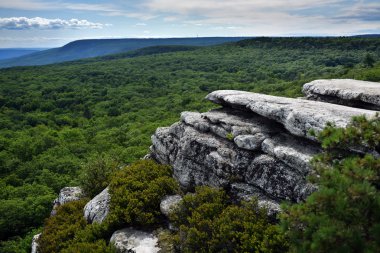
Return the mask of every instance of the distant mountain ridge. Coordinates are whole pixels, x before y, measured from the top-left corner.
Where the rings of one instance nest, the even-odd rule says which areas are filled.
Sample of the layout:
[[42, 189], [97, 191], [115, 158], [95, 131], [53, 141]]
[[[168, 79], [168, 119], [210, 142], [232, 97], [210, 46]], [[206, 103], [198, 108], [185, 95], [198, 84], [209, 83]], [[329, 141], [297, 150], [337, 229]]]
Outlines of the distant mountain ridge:
[[79, 40], [68, 43], [62, 47], [45, 50], [10, 59], [0, 60], [0, 67], [25, 66], [38, 65], [42, 65], [62, 62], [94, 57], [126, 52], [147, 47], [169, 45], [198, 46], [204, 46], [220, 44], [230, 42], [234, 42], [249, 38], [247, 37], [204, 37], [200, 38], [185, 38], [135, 39], [101, 39]]
[[40, 51], [45, 50], [47, 49], [45, 48], [0, 48], [0, 60], [9, 59], [22, 56]]

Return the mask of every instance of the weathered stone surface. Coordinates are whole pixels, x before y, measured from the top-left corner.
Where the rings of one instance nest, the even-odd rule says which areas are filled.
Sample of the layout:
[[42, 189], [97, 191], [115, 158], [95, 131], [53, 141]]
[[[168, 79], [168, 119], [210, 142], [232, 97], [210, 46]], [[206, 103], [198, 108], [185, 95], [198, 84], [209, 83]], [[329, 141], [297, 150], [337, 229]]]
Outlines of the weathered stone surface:
[[109, 212], [110, 199], [110, 195], [108, 191], [108, 187], [107, 187], [100, 193], [87, 203], [84, 208], [84, 216], [88, 223], [102, 223], [105, 219], [107, 216]]
[[363, 81], [348, 79], [333, 79], [329, 80], [316, 80], [306, 84], [303, 87], [303, 91], [307, 98], [311, 100], [315, 100], [322, 101], [355, 107], [359, 108], [363, 108], [373, 110], [380, 110], [380, 83], [374, 82]]
[[80, 200], [83, 196], [84, 195], [82, 189], [79, 187], [66, 187], [61, 189], [59, 194], [58, 198], [54, 200], [53, 204], [53, 208], [51, 212], [51, 215], [55, 215], [57, 207], [66, 203], [73, 201]]
[[165, 196], [162, 200], [160, 204], [160, 209], [163, 214], [168, 217], [173, 210], [179, 203], [182, 199], [183, 198], [179, 195], [172, 195], [168, 196]]
[[[306, 178], [312, 171], [310, 164], [312, 157], [321, 152], [320, 144], [309, 133], [310, 129], [319, 133], [328, 123], [332, 123], [339, 127], [344, 127], [351, 122], [353, 116], [364, 115], [369, 118], [374, 117], [377, 112], [315, 101], [278, 97], [239, 91], [226, 90], [211, 92], [206, 98], [225, 107], [204, 113], [190, 112], [181, 113], [181, 121], [166, 128], [159, 128], [152, 137], [151, 157], [161, 163], [170, 164], [173, 168], [174, 176], [185, 191], [192, 190], [195, 186], [204, 185], [229, 189], [238, 199], [247, 199], [254, 196], [264, 203], [273, 203], [269, 209], [278, 210], [278, 203], [284, 199], [297, 202], [305, 199], [316, 187], [308, 183]], [[376, 103], [375, 99], [365, 101]]]
[[267, 210], [267, 214], [270, 216], [274, 216], [282, 211], [280, 204], [276, 202], [268, 200], [259, 200], [258, 202], [258, 206], [261, 208], [265, 208]]
[[318, 144], [289, 135], [290, 134], [282, 133], [266, 139], [262, 143], [262, 150], [266, 153], [280, 160], [289, 166], [298, 170], [301, 174], [306, 175], [312, 170], [309, 163], [313, 156], [321, 152], [321, 148]]
[[41, 233], [34, 235], [32, 240], [31, 249], [31, 253], [36, 253], [40, 252], [38, 250], [38, 241], [41, 235]]
[[212, 102], [226, 106], [248, 110], [267, 118], [272, 119], [280, 123], [292, 134], [297, 136], [304, 137], [314, 140], [313, 136], [309, 135], [309, 131], [313, 130], [317, 133], [321, 131], [326, 126], [329, 121], [339, 127], [345, 127], [350, 123], [353, 116], [364, 115], [369, 118], [375, 117], [376, 112], [368, 110], [360, 109], [322, 102], [305, 100], [288, 98], [272, 96], [242, 91], [226, 90], [221, 90], [210, 93], [206, 98]]
[[268, 155], [259, 155], [254, 158], [252, 162], [248, 167], [245, 173], [245, 179], [247, 183], [255, 186], [261, 189], [271, 196], [278, 199], [285, 199], [297, 202], [306, 198], [314, 189], [313, 187], [306, 182], [305, 178], [296, 171], [295, 171], [285, 164]]
[[263, 193], [263, 191], [258, 188], [248, 184], [244, 183], [233, 183], [235, 184], [231, 184], [230, 194], [234, 197], [235, 197], [239, 200], [249, 201], [249, 200], [253, 198], [257, 198], [258, 202], [258, 206], [262, 208], [266, 208], [267, 212], [269, 216], [274, 216], [278, 213], [281, 212], [281, 208], [279, 202], [272, 199], [267, 196]]
[[278, 199], [300, 200], [304, 198], [305, 192], [309, 191], [303, 175], [280, 160], [266, 155], [266, 159], [262, 159], [262, 151], [252, 151], [239, 148], [234, 142], [220, 136], [211, 132], [205, 133], [198, 130], [193, 127], [182, 122], [175, 124], [169, 128], [157, 129], [156, 133], [152, 138], [152, 145], [151, 150], [153, 158], [160, 162], [172, 165], [174, 177], [178, 180], [183, 189], [190, 190], [199, 185], [206, 185], [214, 187], [227, 187], [231, 184], [237, 182], [243, 182], [259, 188], [271, 196]]
[[158, 246], [158, 238], [151, 233], [149, 233], [142, 231], [136, 230], [132, 228], [128, 228], [120, 230], [113, 233], [112, 237], [109, 241], [115, 245], [118, 252], [123, 253], [128, 253], [132, 252], [137, 253], [155, 253], [159, 252], [160, 248]]
[[240, 148], [255, 151], [253, 150], [257, 150], [261, 149], [261, 145], [262, 143], [268, 136], [261, 133], [258, 133], [254, 135], [240, 135], [234, 138], [234, 141], [236, 145]]
[[83, 197], [83, 192], [81, 188], [79, 187], [66, 187], [62, 189], [61, 190], [58, 198], [58, 202], [62, 205], [69, 202], [73, 201], [78, 200], [82, 197]]

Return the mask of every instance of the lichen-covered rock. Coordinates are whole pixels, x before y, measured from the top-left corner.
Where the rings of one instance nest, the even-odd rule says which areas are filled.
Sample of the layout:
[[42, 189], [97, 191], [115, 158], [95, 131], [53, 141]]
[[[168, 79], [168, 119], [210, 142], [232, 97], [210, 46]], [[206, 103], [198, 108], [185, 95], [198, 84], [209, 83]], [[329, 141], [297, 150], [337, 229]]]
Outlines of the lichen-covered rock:
[[80, 200], [84, 195], [84, 194], [81, 188], [79, 187], [66, 187], [61, 189], [59, 194], [58, 198], [54, 200], [53, 204], [53, 208], [51, 212], [51, 215], [55, 215], [56, 211], [56, 208], [59, 206], [72, 201]]
[[240, 148], [250, 150], [257, 150], [261, 149], [261, 145], [262, 143], [268, 136], [261, 133], [258, 133], [254, 135], [240, 135], [234, 138], [234, 141], [236, 145]]
[[345, 127], [350, 123], [353, 116], [364, 115], [369, 118], [373, 118], [377, 113], [369, 110], [360, 109], [344, 106], [315, 101], [279, 97], [254, 93], [241, 91], [229, 90], [221, 90], [210, 93], [206, 98], [211, 101], [222, 105], [240, 109], [249, 110], [262, 116], [280, 123], [292, 134], [298, 136], [315, 140], [315, 137], [309, 134], [310, 130], [314, 130], [318, 134], [329, 122], [334, 124], [338, 127]]
[[[261, 189], [269, 195], [278, 199], [301, 200], [309, 189], [304, 175], [281, 160], [267, 155], [267, 163], [260, 163], [259, 157], [263, 154], [262, 142], [286, 130], [273, 121], [264, 119], [260, 116], [241, 113], [235, 110], [226, 109], [222, 110], [214, 110], [203, 114], [195, 113], [182, 113], [182, 122], [176, 123], [168, 128], [159, 128], [152, 137], [151, 156], [161, 163], [170, 164], [173, 168], [173, 174], [184, 190], [190, 190], [199, 185], [206, 185], [214, 187], [226, 187], [236, 182], [247, 183]], [[213, 130], [217, 128], [230, 132], [234, 127], [237, 135], [234, 140]], [[250, 142], [238, 144], [235, 143], [248, 138], [256, 139]], [[292, 159], [284, 157], [287, 153], [280, 158], [292, 161]], [[297, 149], [292, 153], [288, 152], [293, 157]], [[239, 132], [235, 129], [239, 127]]]
[[182, 199], [183, 198], [179, 195], [168, 195], [170, 196], [165, 196], [162, 200], [160, 204], [160, 210], [165, 216], [169, 217], [170, 214], [173, 210], [179, 203]]
[[87, 203], [84, 208], [84, 216], [88, 223], [102, 223], [105, 219], [107, 216], [109, 212], [110, 199], [110, 195], [108, 191], [108, 187], [107, 187], [100, 193]]
[[333, 79], [329, 80], [316, 80], [306, 84], [303, 87], [303, 93], [311, 100], [324, 101], [326, 102], [373, 110], [380, 110], [380, 83], [375, 82], [363, 81], [348, 79]]
[[309, 163], [314, 156], [322, 151], [319, 145], [303, 139], [284, 133], [265, 139], [262, 143], [261, 147], [264, 152], [280, 160], [289, 166], [296, 169], [303, 175], [307, 175], [311, 170], [310, 163]]
[[38, 250], [38, 241], [41, 235], [41, 233], [34, 235], [32, 240], [31, 249], [31, 253], [36, 253], [40, 252]]
[[118, 252], [123, 253], [128, 253], [132, 252], [137, 253], [156, 253], [160, 251], [160, 249], [158, 246], [158, 238], [154, 235], [152, 233], [136, 230], [132, 228], [124, 228], [126, 229], [119, 230], [113, 233], [112, 238], [111, 236], [110, 242], [114, 244]]
[[278, 160], [268, 155], [258, 155], [253, 159], [251, 164], [247, 168], [245, 175], [246, 182], [263, 190], [269, 195], [279, 199], [285, 199], [293, 201], [299, 201], [305, 199], [314, 189], [311, 185], [306, 182], [305, 178], [296, 171], [292, 170], [290, 167]]

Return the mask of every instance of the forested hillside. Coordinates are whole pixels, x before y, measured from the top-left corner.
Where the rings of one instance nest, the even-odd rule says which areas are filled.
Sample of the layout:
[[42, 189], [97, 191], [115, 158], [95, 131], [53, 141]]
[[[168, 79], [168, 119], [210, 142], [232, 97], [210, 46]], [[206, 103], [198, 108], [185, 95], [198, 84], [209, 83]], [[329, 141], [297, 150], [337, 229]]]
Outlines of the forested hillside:
[[61, 187], [77, 185], [84, 167], [100, 159], [111, 159], [123, 164], [128, 164], [144, 156], [148, 151], [151, 136], [157, 127], [169, 125], [177, 120], [181, 111], [205, 111], [214, 106], [202, 99], [208, 92], [219, 89], [235, 89], [293, 97], [301, 96], [301, 85], [311, 80], [323, 78], [350, 78], [375, 81], [380, 81], [380, 38], [257, 38], [230, 44], [200, 48], [168, 49], [137, 51], [131, 54], [115, 55], [90, 60], [35, 67], [20, 67], [0, 70], [0, 188], [0, 238], [3, 249], [18, 248], [27, 251], [33, 229], [39, 228], [51, 210], [51, 203]]
[[0, 67], [23, 66], [28, 66], [49, 64], [80, 59], [118, 53], [126, 52], [152, 46], [175, 45], [200, 46], [207, 46], [231, 42], [235, 42], [244, 39], [244, 37], [203, 37], [199, 38], [182, 38], [152, 39], [154, 38], [146, 39], [97, 39], [79, 40], [71, 42], [61, 47], [45, 50], [27, 55], [5, 60], [0, 60]]

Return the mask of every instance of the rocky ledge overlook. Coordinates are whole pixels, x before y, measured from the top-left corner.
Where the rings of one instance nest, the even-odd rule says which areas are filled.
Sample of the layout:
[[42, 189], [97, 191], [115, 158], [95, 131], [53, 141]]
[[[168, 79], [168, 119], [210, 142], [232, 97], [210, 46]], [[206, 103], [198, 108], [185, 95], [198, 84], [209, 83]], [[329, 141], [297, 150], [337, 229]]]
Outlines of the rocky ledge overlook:
[[285, 98], [241, 91], [227, 90], [214, 91], [205, 98], [223, 107], [205, 113], [183, 112], [180, 121], [169, 127], [159, 128], [152, 137], [151, 156], [160, 163], [169, 164], [173, 167], [174, 176], [184, 190], [191, 190], [196, 186], [203, 185], [223, 187], [240, 199], [248, 198], [255, 196], [259, 198], [259, 203], [275, 211], [279, 209], [278, 203], [283, 200], [297, 202], [305, 199], [316, 187], [307, 182], [306, 177], [312, 170], [309, 163], [313, 156], [322, 150], [320, 145], [311, 132], [319, 133], [329, 122], [341, 128], [350, 123], [353, 116], [363, 115], [371, 119], [378, 112], [368, 109], [378, 109], [380, 104], [380, 83], [351, 80], [318, 80], [304, 85], [303, 91], [307, 97], [302, 99]]
[[[254, 196], [258, 198], [260, 206], [266, 206], [269, 216], [281, 211], [279, 203], [283, 200], [294, 202], [302, 201], [318, 187], [307, 182], [306, 178], [312, 171], [310, 161], [314, 155], [322, 151], [320, 144], [310, 132], [319, 133], [329, 122], [339, 127], [345, 127], [350, 123], [353, 116], [375, 117], [380, 107], [380, 83], [351, 80], [318, 80], [304, 85], [303, 90], [307, 98], [296, 99], [272, 96], [241, 91], [223, 90], [210, 93], [205, 99], [223, 106], [205, 113], [191, 112], [182, 112], [180, 121], [169, 127], [158, 128], [152, 138], [151, 152], [148, 156], [163, 164], [170, 164], [173, 169], [173, 175], [185, 192], [193, 191], [194, 187], [204, 185], [225, 188], [237, 200], [248, 199]], [[159, 252], [157, 231], [142, 231], [129, 227], [114, 232], [110, 240], [120, 252]], [[107, 187], [84, 206], [83, 214], [88, 223], [103, 223], [109, 212], [110, 195]], [[57, 206], [79, 199], [84, 195], [79, 187], [67, 187], [62, 189], [58, 197], [54, 202], [53, 215]], [[182, 199], [181, 195], [164, 196], [159, 207], [163, 215], [167, 216]], [[37, 252], [39, 234], [33, 238], [32, 253]], [[353, 147], [352, 152], [363, 152], [357, 147]]]

